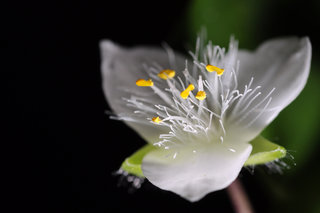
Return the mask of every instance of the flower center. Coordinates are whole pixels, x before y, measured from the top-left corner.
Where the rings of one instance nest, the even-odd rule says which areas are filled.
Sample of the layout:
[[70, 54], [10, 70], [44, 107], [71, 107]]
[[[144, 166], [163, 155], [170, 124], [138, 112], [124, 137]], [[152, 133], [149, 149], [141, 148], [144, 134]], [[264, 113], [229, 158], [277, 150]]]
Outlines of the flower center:
[[[145, 123], [150, 121], [150, 125], [155, 125], [168, 130], [167, 134], [160, 134], [159, 141], [154, 144], [167, 149], [172, 147], [203, 143], [224, 143], [230, 134], [229, 130], [234, 126], [244, 128], [248, 127], [253, 124], [256, 119], [263, 114], [272, 100], [271, 95], [275, 89], [271, 90], [263, 99], [260, 85], [252, 88], [254, 77], [250, 78], [249, 83], [244, 85], [243, 92], [240, 92], [237, 78], [239, 71], [239, 61], [237, 61], [237, 43], [232, 40], [229, 48], [229, 52], [225, 54], [225, 49], [218, 46], [214, 46], [210, 43], [204, 48], [200, 48], [198, 43], [195, 53], [191, 53], [193, 60], [192, 64], [186, 62], [185, 69], [181, 72], [177, 72], [173, 69], [166, 69], [155, 63], [151, 66], [144, 65], [144, 69], [149, 74], [149, 80], [140, 79], [136, 81], [136, 85], [140, 87], [150, 87], [158, 97], [157, 100], [153, 97], [132, 96], [128, 99], [122, 98], [127, 102], [127, 106], [133, 108], [134, 113], [128, 116], [124, 115], [118, 115], [119, 118], [128, 121]], [[174, 61], [174, 57], [171, 50], [168, 50], [169, 61]], [[200, 49], [206, 49], [201, 53]], [[193, 90], [197, 91], [195, 96]]]

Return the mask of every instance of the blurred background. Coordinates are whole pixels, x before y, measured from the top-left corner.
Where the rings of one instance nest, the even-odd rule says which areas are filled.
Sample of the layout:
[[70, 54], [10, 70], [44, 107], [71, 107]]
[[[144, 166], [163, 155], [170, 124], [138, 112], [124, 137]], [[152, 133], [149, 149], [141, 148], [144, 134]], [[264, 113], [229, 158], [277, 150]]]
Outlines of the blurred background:
[[6, 127], [11, 127], [6, 142], [11, 145], [12, 154], [8, 154], [5, 163], [8, 167], [11, 182], [6, 198], [13, 198], [11, 210], [18, 208], [55, 212], [169, 212], [173, 211], [186, 212], [233, 212], [230, 201], [225, 190], [210, 194], [197, 203], [190, 203], [169, 192], [159, 190], [146, 181], [140, 189], [135, 191], [130, 190], [130, 185], [118, 185], [119, 177], [112, 175], [119, 167], [124, 159], [145, 143], [139, 136], [122, 123], [109, 119], [105, 112], [109, 107], [102, 94], [98, 42], [102, 39], [107, 38], [126, 46], [145, 45], [159, 46], [164, 40], [174, 48], [183, 52], [194, 46], [196, 36], [202, 27], [206, 27], [209, 39], [214, 43], [226, 47], [232, 34], [240, 41], [240, 48], [254, 50], [262, 41], [275, 37], [293, 35], [310, 37], [313, 48], [311, 73], [303, 93], [262, 133], [269, 139], [287, 148], [290, 156], [284, 160], [289, 168], [282, 168], [282, 174], [276, 173], [264, 166], [255, 167], [254, 172], [244, 169], [240, 176], [256, 212], [320, 212], [320, 167], [320, 130], [320, 51], [320, 2], [315, 0], [296, 1], [282, 0], [275, 1], [233, 0], [205, 0], [137, 2], [107, 1], [80, 1], [23, 1], [3, 3], [1, 43], [4, 48], [3, 73], [8, 74], [4, 79], [10, 95], [2, 102], [15, 110], [6, 121]]

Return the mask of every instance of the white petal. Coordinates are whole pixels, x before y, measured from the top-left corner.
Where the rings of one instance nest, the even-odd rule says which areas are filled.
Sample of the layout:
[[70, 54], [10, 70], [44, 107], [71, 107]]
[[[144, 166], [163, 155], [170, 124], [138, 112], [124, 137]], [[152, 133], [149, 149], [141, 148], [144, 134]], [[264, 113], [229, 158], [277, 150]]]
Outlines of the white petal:
[[149, 153], [143, 160], [142, 167], [143, 175], [153, 184], [162, 189], [171, 191], [178, 194], [186, 199], [190, 201], [197, 201], [209, 193], [215, 191], [220, 190], [226, 187], [234, 181], [238, 175], [244, 163], [250, 155], [252, 148], [250, 144], [235, 144], [231, 146], [227, 146], [227, 144], [216, 143], [205, 146], [197, 147], [185, 147], [180, 150], [163, 150], [163, 149]]
[[255, 110], [247, 116], [239, 126], [237, 131], [232, 130], [236, 136], [243, 135], [245, 141], [253, 139], [277, 116], [279, 112], [289, 104], [297, 97], [304, 87], [306, 83], [309, 74], [311, 58], [311, 45], [308, 38], [299, 39], [295, 37], [291, 38], [287, 38], [271, 40], [264, 43], [253, 53], [242, 51], [239, 52], [240, 68], [238, 75], [239, 83], [239, 89], [243, 90], [245, 85], [249, 83], [252, 76], [254, 79], [252, 87], [261, 86], [261, 90], [262, 94], [255, 100], [245, 113], [256, 105], [275, 87], [274, 91], [271, 95], [272, 99], [270, 103], [263, 113], [259, 114], [264, 107], [268, 100], [268, 99]]
[[[134, 83], [139, 79], [148, 79], [149, 77], [143, 68], [143, 64], [151, 65], [156, 63], [164, 68], [172, 68], [174, 65], [177, 68], [184, 69], [184, 58], [178, 55], [175, 55], [177, 64], [169, 63], [169, 57], [165, 50], [157, 48], [146, 47], [126, 48], [121, 47], [110, 41], [104, 39], [100, 44], [102, 59], [101, 57], [102, 63], [101, 67], [102, 71], [103, 88], [106, 98], [112, 110], [117, 114], [122, 113], [133, 114], [133, 109], [126, 106], [126, 102], [121, 98], [130, 98], [131, 94], [148, 99], [151, 103], [158, 104], [163, 104], [162, 100], [156, 95], [151, 88], [145, 87], [139, 87]], [[136, 122], [126, 122], [129, 126], [139, 133], [142, 137], [150, 143], [157, 142], [160, 134], [165, 132], [163, 127], [153, 125], [144, 117], [140, 118], [136, 119]]]

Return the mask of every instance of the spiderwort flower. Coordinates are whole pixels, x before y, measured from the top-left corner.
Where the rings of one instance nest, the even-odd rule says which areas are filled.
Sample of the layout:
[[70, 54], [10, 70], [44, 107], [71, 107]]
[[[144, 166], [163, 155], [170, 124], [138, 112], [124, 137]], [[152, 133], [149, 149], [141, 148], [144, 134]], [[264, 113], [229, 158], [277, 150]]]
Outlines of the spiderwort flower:
[[146, 153], [142, 161], [142, 173], [153, 184], [162, 189], [171, 191], [191, 201], [197, 201], [208, 193], [225, 188], [234, 181], [252, 152], [252, 146], [249, 142], [256, 138], [267, 125], [277, 116], [279, 112], [294, 100], [305, 86], [309, 72], [311, 56], [311, 45], [308, 38], [299, 38], [293, 37], [272, 40], [265, 42], [254, 52], [239, 50], [237, 41], [231, 39], [228, 51], [218, 46], [213, 46], [210, 41], [205, 47], [202, 40], [198, 38], [195, 52], [188, 58], [165, 47], [165, 50], [147, 47], [123, 48], [107, 40], [101, 42], [102, 61], [103, 88], [107, 99], [117, 118], [123, 121], [137, 132], [149, 143], [159, 148]]

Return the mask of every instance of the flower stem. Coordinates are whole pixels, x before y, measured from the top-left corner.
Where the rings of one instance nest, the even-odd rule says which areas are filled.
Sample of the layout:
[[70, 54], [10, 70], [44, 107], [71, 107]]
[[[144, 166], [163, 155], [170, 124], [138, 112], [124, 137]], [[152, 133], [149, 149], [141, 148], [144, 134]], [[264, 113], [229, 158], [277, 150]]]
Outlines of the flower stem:
[[247, 196], [243, 187], [241, 183], [237, 178], [227, 189], [227, 191], [229, 195], [235, 211], [237, 213], [254, 213], [253, 209]]

